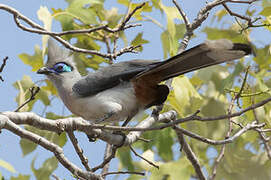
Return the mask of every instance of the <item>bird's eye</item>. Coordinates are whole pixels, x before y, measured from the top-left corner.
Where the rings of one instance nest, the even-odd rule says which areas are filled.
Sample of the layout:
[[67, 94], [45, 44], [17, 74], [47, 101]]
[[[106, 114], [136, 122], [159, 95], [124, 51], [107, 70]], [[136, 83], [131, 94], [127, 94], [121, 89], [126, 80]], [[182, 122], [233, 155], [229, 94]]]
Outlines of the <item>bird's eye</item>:
[[61, 66], [59, 66], [55, 69], [58, 71], [62, 71], [63, 70], [63, 66], [59, 65]]
[[63, 71], [64, 67], [63, 69], [64, 65], [60, 64], [57, 64], [54, 69], [55, 69], [55, 71], [59, 73], [63, 72]]
[[58, 73], [67, 72], [71, 72], [72, 71], [72, 67], [66, 64], [66, 63], [61, 62], [56, 64], [55, 64], [53, 69]]

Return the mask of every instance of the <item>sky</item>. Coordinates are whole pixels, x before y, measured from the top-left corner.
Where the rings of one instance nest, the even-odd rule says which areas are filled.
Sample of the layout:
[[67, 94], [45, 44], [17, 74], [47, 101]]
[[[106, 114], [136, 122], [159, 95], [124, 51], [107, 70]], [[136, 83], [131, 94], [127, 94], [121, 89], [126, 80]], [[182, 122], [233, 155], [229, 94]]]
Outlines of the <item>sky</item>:
[[[12, 85], [16, 80], [22, 79], [23, 75], [29, 75], [35, 82], [45, 78], [31, 71], [30, 67], [23, 64], [18, 55], [22, 53], [33, 54], [35, 45], [41, 46], [41, 35], [31, 33], [23, 31], [15, 25], [12, 15], [0, 9], [0, 19], [1, 25], [0, 32], [0, 65], [2, 59], [7, 55], [9, 59], [2, 75], [5, 81], [4, 83], [0, 82], [0, 112], [5, 111], [12, 111], [16, 109], [17, 105], [14, 99], [18, 92]], [[30, 165], [32, 158], [37, 156], [36, 167], [39, 167], [43, 161], [53, 155], [42, 148], [38, 148], [35, 152], [23, 157], [19, 144], [20, 138], [13, 134], [5, 130], [4, 129], [0, 135], [0, 159], [4, 160], [13, 165], [17, 172], [24, 172], [24, 174], [31, 174]], [[162, 46], [160, 40], [160, 33], [163, 31], [150, 23], [143, 23], [143, 27], [137, 27], [136, 32], [144, 32], [144, 38], [152, 42], [144, 46], [144, 51], [141, 53], [136, 55], [132, 54], [125, 55], [119, 58], [118, 61], [133, 59], [162, 59], [163, 55]], [[64, 8], [68, 6], [64, 0], [31, 0], [23, 1], [19, 0], [15, 1], [5, 0], [1, 0], [1, 3], [11, 6], [40, 25], [43, 24], [38, 20], [36, 11], [42, 6], [46, 6], [49, 10], [52, 8]], [[80, 133], [76, 133], [83, 149], [92, 164], [98, 164], [101, 160], [103, 156], [101, 152], [104, 152], [104, 143], [100, 142], [100, 141], [94, 144], [89, 143], [84, 134]], [[182, 2], [184, 11], [189, 12], [187, 15], [192, 20], [194, 19], [199, 9], [204, 6], [205, 1], [201, 0], [187, 0]], [[74, 154], [73, 149], [70, 143], [67, 143], [64, 148], [64, 154], [80, 167], [79, 159]], [[55, 174], [61, 178], [72, 179], [71, 174], [60, 165]], [[197, 29], [196, 33], [198, 36], [190, 41], [189, 47], [202, 42], [206, 39], [206, 36], [201, 33]], [[165, 18], [161, 17], [160, 12], [153, 12], [152, 17], [159, 20], [162, 24], [166, 23]], [[13, 174], [0, 167], [0, 171], [4, 177], [9, 177], [17, 173]], [[116, 0], [107, 0], [106, 7], [110, 9], [111, 7], [116, 6]], [[60, 25], [56, 22], [54, 22], [52, 28], [55, 31], [60, 31]], [[40, 115], [43, 107], [36, 107], [33, 111]], [[53, 104], [58, 106], [61, 110], [64, 106], [58, 101], [54, 101]], [[117, 164], [117, 160], [114, 160], [111, 169], [116, 171]], [[117, 5], [120, 11], [125, 12], [125, 7]], [[165, 3], [168, 5], [172, 5], [170, 2]], [[68, 110], [64, 111], [69, 114]]]

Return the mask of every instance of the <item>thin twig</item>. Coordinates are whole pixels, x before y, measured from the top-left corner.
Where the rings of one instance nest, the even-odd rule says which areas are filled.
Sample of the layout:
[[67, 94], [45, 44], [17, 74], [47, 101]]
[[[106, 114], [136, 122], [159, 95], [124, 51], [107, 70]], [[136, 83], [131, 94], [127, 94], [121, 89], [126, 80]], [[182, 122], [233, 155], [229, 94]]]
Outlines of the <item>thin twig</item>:
[[51, 176], [56, 180], [61, 180], [57, 175], [53, 174]]
[[131, 12], [126, 15], [122, 22], [118, 27], [117, 30], [119, 29], [120, 30], [124, 28], [127, 23], [135, 13], [135, 12], [143, 7], [146, 3], [144, 2], [134, 8]]
[[[231, 115], [234, 107], [234, 102], [236, 101], [238, 106], [241, 108], [239, 102], [240, 97], [244, 90], [245, 86], [247, 82], [248, 73], [249, 73], [250, 66], [248, 66], [245, 73], [245, 77], [244, 78], [240, 89], [238, 93], [236, 93], [234, 97], [232, 99], [230, 105], [228, 109], [228, 115]], [[225, 153], [226, 145], [227, 144], [223, 144], [222, 148], [221, 149], [219, 154], [215, 160], [213, 167], [212, 172], [209, 178], [209, 180], [214, 180], [216, 175], [218, 165], [223, 158]], [[228, 119], [228, 131], [227, 131], [225, 136], [225, 140], [227, 140], [229, 139], [233, 129], [233, 121], [230, 116]], [[235, 135], [239, 133], [241, 131], [245, 129], [246, 130], [250, 130], [242, 126], [242, 129], [238, 132]]]
[[6, 63], [8, 59], [7, 55], [3, 60], [3, 62], [0, 68], [0, 73], [1, 73], [6, 65]]
[[198, 178], [201, 180], [206, 180], [205, 176], [204, 175], [202, 170], [201, 169], [201, 165], [200, 167], [199, 161], [195, 154], [192, 150], [190, 146], [186, 141], [182, 132], [177, 129], [176, 130], [176, 126], [172, 128], [175, 130], [175, 131], [177, 135], [179, 141], [181, 145], [181, 150], [183, 150], [185, 152], [186, 156], [193, 166]]
[[177, 2], [176, 0], [172, 0], [174, 4], [178, 10], [182, 17], [186, 26], [187, 31], [189, 29], [191, 24], [190, 23], [188, 18], [185, 13]]
[[144, 172], [140, 172], [126, 171], [118, 171], [114, 172], [109, 172], [101, 175], [104, 177], [108, 175], [123, 174], [134, 174], [138, 175], [145, 176], [145, 173]]
[[15, 110], [15, 112], [19, 112], [19, 110], [25, 106], [25, 105], [34, 100], [36, 95], [37, 95], [40, 90], [40, 88], [38, 87], [34, 87], [36, 86], [29, 88], [30, 94], [30, 96], [28, 100], [27, 100]]
[[180, 127], [176, 127], [176, 129], [177, 129], [184, 134], [190, 137], [198, 140], [208, 144], [215, 145], [221, 145], [231, 143], [237, 138], [241, 136], [243, 134], [249, 130], [254, 129], [256, 130], [257, 129], [261, 127], [263, 127], [266, 125], [263, 123], [261, 124], [254, 125], [250, 124], [246, 124], [248, 125], [242, 127], [242, 129], [241, 129], [232, 136], [227, 138], [223, 140], [214, 140], [206, 138], [192, 132], [187, 130]]
[[255, 2], [259, 1], [261, 0], [250, 0], [246, 1], [234, 0], [230, 0], [227, 2], [234, 3], [238, 3], [251, 4]]
[[[241, 23], [236, 19], [237, 22], [241, 27], [242, 28], [240, 32], [242, 33], [244, 31], [250, 28], [261, 27], [271, 26], [271, 24], [260, 24], [256, 25], [253, 23], [255, 23], [262, 18], [259, 17], [254, 20], [251, 20], [253, 19], [247, 16], [241, 15], [232, 11], [226, 4], [227, 3], [224, 3], [222, 4], [225, 9], [231, 16], [245, 20], [247, 22], [247, 26], [246, 27], [242, 27]], [[257, 1], [258, 0], [254, 0], [250, 1], [229, 1], [227, 2], [236, 3], [243, 3], [250, 4]]]
[[[7, 55], [3, 60], [3, 62], [0, 68], [0, 73], [1, 73], [6, 65], [6, 63], [8, 59]], [[4, 80], [2, 76], [0, 74], [0, 79], [3, 83]]]
[[88, 159], [84, 156], [83, 151], [78, 144], [78, 141], [75, 136], [73, 132], [71, 131], [69, 131], [67, 132], [70, 139], [72, 143], [74, 148], [80, 159], [82, 164], [83, 164], [86, 170], [89, 171], [91, 170], [88, 164]]
[[[125, 53], [137, 53], [136, 48], [140, 47], [138, 46], [134, 47], [132, 46], [126, 47], [117, 52], [113, 54], [107, 54], [94, 50], [90, 50], [86, 49], [78, 48], [70, 44], [70, 43], [59, 37], [60, 36], [68, 34], [82, 33], [86, 33], [93, 32], [99, 30], [105, 30], [105, 31], [113, 33], [127, 29], [133, 27], [141, 25], [139, 24], [130, 25], [124, 26], [126, 25], [121, 24], [119, 28], [115, 29], [111, 29], [106, 26], [108, 25], [103, 25], [100, 27], [84, 30], [74, 30], [61, 32], [59, 33], [46, 31], [43, 27], [36, 23], [31, 20], [25, 16], [23, 15], [15, 9], [3, 4], [0, 4], [0, 9], [4, 10], [12, 14], [13, 14], [14, 20], [17, 26], [23, 30], [26, 31], [34, 33], [50, 35], [50, 36], [58, 41], [66, 47], [76, 52], [78, 52], [97, 55], [109, 59], [113, 57], [114, 58], [121, 55]], [[31, 28], [27, 27], [20, 23], [20, 20], [24, 21], [27, 24], [33, 28]], [[124, 20], [125, 24], [129, 21], [126, 20]], [[128, 16], [128, 20], [131, 18], [129, 17]]]
[[[268, 142], [269, 140], [266, 136], [265, 132], [261, 131], [258, 131], [262, 129], [260, 128], [259, 128], [255, 130], [258, 132], [258, 133], [260, 137], [263, 142], [266, 153], [269, 159], [271, 160], [271, 148]], [[253, 113], [254, 117], [256, 122], [259, 124], [260, 122], [258, 118], [258, 116], [254, 108]]]
[[95, 172], [97, 170], [102, 168], [114, 158], [115, 158], [115, 155], [118, 148], [118, 146], [113, 146], [112, 149], [111, 154], [106, 158], [104, 160], [101, 164], [91, 169], [91, 172]]
[[[225, 153], [226, 145], [227, 144], [223, 144], [223, 146], [222, 146], [218, 156], [217, 157], [214, 162], [213, 169], [212, 167], [212, 172], [209, 178], [209, 180], [214, 180], [217, 172], [217, 168], [220, 162], [223, 158]], [[233, 98], [232, 99], [230, 106], [228, 110], [228, 114], [231, 114], [234, 106], [234, 102], [238, 97], [239, 99], [239, 94], [241, 94], [242, 90], [242, 88], [241, 88], [238, 94]], [[225, 137], [225, 140], [229, 139], [230, 135], [232, 131], [232, 123], [231, 118], [228, 118], [228, 130]]]
[[[108, 158], [110, 155], [112, 151], [113, 145], [110, 145], [108, 142], [106, 145], [104, 156], [104, 160]], [[106, 174], [109, 170], [109, 163], [108, 163], [103, 167], [102, 172], [102, 174]]]
[[159, 169], [159, 166], [155, 164], [149, 160], [140, 155], [133, 149], [131, 145], [129, 146], [131, 150], [135, 155], [136, 156], [140, 158], [152, 166], [153, 166], [158, 169]]

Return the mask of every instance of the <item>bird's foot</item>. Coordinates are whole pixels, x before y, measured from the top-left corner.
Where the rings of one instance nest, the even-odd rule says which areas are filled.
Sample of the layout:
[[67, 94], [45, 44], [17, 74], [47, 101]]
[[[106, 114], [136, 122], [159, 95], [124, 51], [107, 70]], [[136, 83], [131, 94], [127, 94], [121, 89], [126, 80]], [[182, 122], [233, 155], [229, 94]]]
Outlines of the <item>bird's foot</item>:
[[91, 135], [87, 135], [89, 142], [95, 142], [97, 139], [98, 138]]
[[126, 134], [121, 131], [114, 131], [113, 134], [120, 135], [121, 135], [123, 139], [122, 138], [122, 142], [120, 144], [116, 145], [114, 145], [118, 148], [124, 145], [125, 143], [126, 138]]

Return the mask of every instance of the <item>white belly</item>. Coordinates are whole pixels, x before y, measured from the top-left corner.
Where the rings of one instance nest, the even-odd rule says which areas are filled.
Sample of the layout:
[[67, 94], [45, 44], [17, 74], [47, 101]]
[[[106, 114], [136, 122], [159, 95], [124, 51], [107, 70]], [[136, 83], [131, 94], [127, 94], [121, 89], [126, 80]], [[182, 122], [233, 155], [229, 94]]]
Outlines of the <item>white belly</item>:
[[135, 115], [143, 107], [139, 107], [139, 105], [134, 94], [134, 89], [126, 83], [120, 86], [107, 90], [101, 92], [95, 95], [87, 97], [75, 97], [74, 93], [69, 97], [65, 97], [66, 101], [63, 101], [70, 111], [77, 115], [82, 117], [87, 120], [94, 121], [98, 121], [106, 115], [114, 111], [114, 115], [113, 115], [105, 121], [121, 121], [125, 120], [130, 116]]

